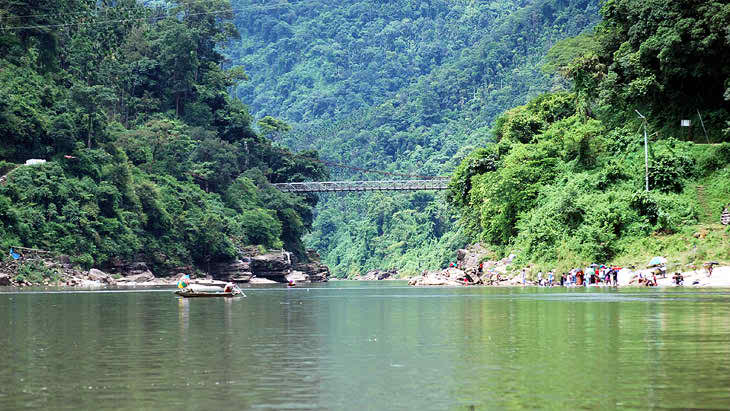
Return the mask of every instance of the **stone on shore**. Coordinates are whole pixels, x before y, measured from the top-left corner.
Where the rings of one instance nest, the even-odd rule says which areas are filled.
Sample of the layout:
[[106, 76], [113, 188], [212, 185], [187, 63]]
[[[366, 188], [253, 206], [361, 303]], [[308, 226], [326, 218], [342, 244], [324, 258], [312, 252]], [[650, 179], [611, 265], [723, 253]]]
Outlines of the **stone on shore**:
[[127, 283], [145, 283], [154, 281], [155, 277], [152, 272], [151, 273], [149, 270], [136, 274], [126, 276], [119, 279], [118, 282]]
[[421, 276], [415, 277], [409, 280], [409, 285], [418, 286], [463, 286], [464, 284], [463, 278], [465, 277], [465, 272], [459, 269], [453, 268], [449, 268], [441, 271], [424, 271]]
[[365, 275], [353, 278], [356, 280], [371, 281], [379, 281], [389, 279], [395, 279], [398, 274], [398, 270], [393, 268], [388, 270], [383, 270], [379, 269], [368, 271]]
[[292, 266], [293, 271], [299, 271], [303, 273], [308, 276], [308, 282], [328, 282], [330, 273], [329, 267], [317, 261], [313, 261], [308, 263], [298, 263]]
[[301, 271], [292, 270], [291, 273], [286, 276], [286, 278], [288, 282], [300, 283], [307, 283], [311, 282], [310, 279], [309, 275]]
[[107, 284], [115, 284], [116, 280], [110, 275], [100, 270], [92, 268], [87, 275], [88, 279], [92, 281]]
[[280, 283], [280, 282], [264, 278], [252, 277], [254, 278], [251, 278], [249, 283], [252, 284], [273, 284]]

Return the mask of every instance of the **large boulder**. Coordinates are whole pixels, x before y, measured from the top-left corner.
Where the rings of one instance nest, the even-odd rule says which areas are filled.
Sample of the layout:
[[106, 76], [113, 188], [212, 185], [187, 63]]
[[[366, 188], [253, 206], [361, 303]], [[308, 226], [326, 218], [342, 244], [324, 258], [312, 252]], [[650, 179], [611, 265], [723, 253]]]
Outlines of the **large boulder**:
[[108, 274], [100, 270], [92, 268], [88, 273], [87, 276], [89, 280], [109, 284], [114, 284], [116, 281]]
[[290, 270], [292, 265], [291, 260], [290, 253], [286, 252], [274, 252], [251, 257], [250, 265], [251, 270], [255, 275], [259, 276], [259, 272], [284, 272]]
[[300, 263], [293, 266], [292, 269], [296, 271], [300, 271], [306, 274], [309, 278], [309, 282], [327, 282], [329, 278], [330, 273], [329, 268], [325, 265], [317, 261], [313, 261], [308, 263]]
[[409, 280], [409, 285], [416, 286], [459, 286], [464, 285], [463, 283], [451, 278], [447, 269], [442, 271], [424, 271], [421, 276], [415, 277]]
[[5, 274], [0, 274], [0, 286], [10, 286], [11, 284], [11, 278], [9, 275]]
[[118, 280], [119, 282], [132, 283], [138, 283], [151, 282], [155, 280], [153, 273], [149, 271], [142, 272], [137, 274], [129, 275]]
[[385, 270], [377, 269], [369, 271], [363, 276], [356, 278], [357, 280], [374, 281], [384, 280], [390, 278], [395, 278], [398, 274], [397, 269]]
[[230, 262], [216, 264], [213, 268], [213, 277], [218, 280], [240, 282], [248, 282], [253, 276], [251, 269], [251, 259], [248, 257], [244, 257]]
[[289, 282], [300, 283], [307, 283], [311, 282], [309, 277], [310, 276], [305, 273], [301, 271], [293, 270], [286, 276], [286, 280]]
[[480, 244], [474, 244], [464, 249], [457, 250], [457, 257], [458, 267], [459, 267], [466, 272], [477, 272], [480, 264], [486, 259], [489, 254], [489, 250], [488, 250]]

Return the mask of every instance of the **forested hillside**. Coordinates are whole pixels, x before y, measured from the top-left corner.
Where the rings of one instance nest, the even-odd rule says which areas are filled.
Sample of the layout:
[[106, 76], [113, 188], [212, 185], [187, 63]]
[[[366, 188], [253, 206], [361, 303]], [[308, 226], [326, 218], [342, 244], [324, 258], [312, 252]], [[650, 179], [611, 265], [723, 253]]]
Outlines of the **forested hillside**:
[[[419, 175], [447, 175], [467, 152], [490, 139], [490, 124], [499, 113], [547, 90], [567, 84], [560, 77], [546, 74], [540, 68], [545, 54], [558, 40], [581, 33], [599, 20], [597, 1], [426, 1], [361, 2], [352, 0], [337, 2], [305, 1], [270, 6], [268, 2], [237, 0], [233, 3], [243, 11], [234, 19], [242, 35], [227, 52], [232, 64], [243, 64], [252, 81], [238, 84], [236, 91], [259, 118], [270, 115], [289, 123], [293, 131], [277, 133], [273, 137], [294, 149], [315, 148], [329, 161], [370, 169]], [[454, 210], [447, 207], [443, 195], [427, 192], [411, 194], [364, 194], [322, 197], [308, 243], [318, 249], [337, 275], [347, 275], [374, 268], [399, 268], [411, 273], [445, 263], [455, 248], [463, 246], [468, 240], [453, 223]], [[365, 174], [347, 169], [332, 169], [334, 179], [375, 179], [394, 178], [386, 175]]]
[[[499, 116], [492, 133], [495, 142], [472, 152], [459, 166], [450, 183], [449, 203], [460, 210], [460, 221], [471, 241], [481, 241], [504, 253], [517, 249], [519, 263], [535, 262], [546, 268], [556, 264], [564, 269], [592, 262], [644, 263], [650, 255], [669, 255], [673, 264], [700, 264], [708, 260], [730, 261], [730, 230], [719, 225], [720, 213], [730, 200], [730, 3], [717, 1], [677, 2], [650, 2], [631, 0], [610, 0], [602, 6], [603, 21], [592, 31], [557, 44], [549, 53], [547, 67], [558, 71], [572, 83], [571, 92], [544, 94]], [[646, 126], [649, 143], [648, 175], [645, 166], [642, 126]], [[680, 120], [690, 120], [690, 127], [680, 127]]]
[[[397, 268], [408, 274], [445, 264], [457, 248], [479, 240], [503, 255], [516, 250], [522, 262], [575, 264], [596, 260], [622, 260], [634, 251], [680, 250], [694, 244], [694, 254], [730, 260], [727, 233], [709, 228], [713, 213], [729, 200], [730, 5], [725, 1], [678, 2], [619, 0], [390, 1], [386, 2], [304, 0], [274, 3], [257, 0], [98, 1], [67, 0], [36, 5], [17, 2], [0, 5], [0, 247], [25, 246], [67, 254], [84, 267], [143, 260], [162, 270], [228, 260], [243, 246], [283, 247], [303, 255], [305, 245], [317, 248], [336, 275], [347, 276], [375, 268]], [[419, 178], [423, 176], [451, 176], [449, 192], [382, 193], [298, 196], [280, 193], [270, 183], [305, 180]], [[648, 130], [650, 192], [644, 192], [642, 129]], [[30, 158], [48, 160], [42, 165], [22, 166]], [[680, 120], [691, 120], [691, 127], [679, 127]], [[333, 162], [351, 167], [324, 167]]]
[[[287, 196], [268, 183], [323, 178], [327, 172], [316, 161], [315, 151], [296, 156], [276, 146], [257, 132], [246, 106], [228, 94], [232, 88], [248, 78], [240, 66], [224, 70], [222, 47], [240, 36], [232, 23], [233, 13], [228, 0], [154, 2], [147, 6], [134, 0], [110, 1], [67, 0], [50, 2], [5, 2], [0, 7], [0, 174], [0, 249], [22, 246], [66, 254], [83, 267], [110, 265], [125, 261], [146, 261], [161, 270], [193, 265], [205, 268], [209, 263], [233, 258], [241, 246], [283, 247], [303, 254], [302, 236], [311, 225], [316, 197]], [[48, 160], [44, 165], [22, 166], [30, 158]]]

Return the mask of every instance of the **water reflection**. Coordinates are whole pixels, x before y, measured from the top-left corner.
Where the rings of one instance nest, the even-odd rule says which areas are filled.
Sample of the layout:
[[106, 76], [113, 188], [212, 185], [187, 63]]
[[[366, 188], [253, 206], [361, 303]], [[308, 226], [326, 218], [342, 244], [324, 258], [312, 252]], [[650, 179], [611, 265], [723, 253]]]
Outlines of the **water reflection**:
[[727, 291], [679, 290], [575, 290], [455, 288], [414, 289], [395, 283], [338, 283], [307, 289], [247, 288], [247, 298], [189, 300], [158, 292], [21, 294], [0, 294], [0, 345], [9, 352], [0, 368], [0, 409], [38, 408], [67, 409], [170, 409], [261, 408], [390, 409], [515, 408], [519, 407], [576, 408], [654, 407], [725, 408], [729, 403], [730, 361], [730, 295]]

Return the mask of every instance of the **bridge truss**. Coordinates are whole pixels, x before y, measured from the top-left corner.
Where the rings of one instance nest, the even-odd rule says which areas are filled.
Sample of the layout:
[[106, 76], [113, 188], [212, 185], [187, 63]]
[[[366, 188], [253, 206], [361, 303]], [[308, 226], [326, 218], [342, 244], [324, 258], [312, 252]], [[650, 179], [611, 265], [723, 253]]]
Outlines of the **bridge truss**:
[[342, 181], [320, 182], [277, 183], [272, 185], [283, 192], [344, 192], [367, 191], [404, 191], [427, 190], [445, 190], [448, 185], [449, 179], [405, 180], [373, 181]]

